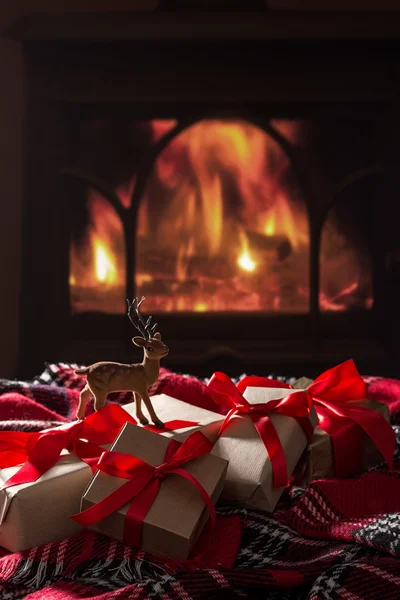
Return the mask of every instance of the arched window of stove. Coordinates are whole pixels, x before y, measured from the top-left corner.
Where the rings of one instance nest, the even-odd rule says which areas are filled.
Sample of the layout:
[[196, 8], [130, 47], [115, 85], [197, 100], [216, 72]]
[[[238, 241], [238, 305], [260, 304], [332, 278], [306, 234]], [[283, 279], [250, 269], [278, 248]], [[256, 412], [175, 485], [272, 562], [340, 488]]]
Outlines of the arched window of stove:
[[377, 189], [382, 171], [381, 166], [373, 166], [356, 170], [338, 184], [327, 209], [321, 235], [320, 254], [320, 282], [319, 303], [321, 313], [370, 310], [374, 304], [373, 287], [373, 261], [374, 217], [376, 213]]
[[[130, 176], [130, 165], [124, 144], [113, 147], [114, 133], [111, 122], [90, 122], [85, 135], [91, 143], [88, 165], [65, 168], [65, 174], [84, 184], [84, 194], [89, 218], [84, 232], [86, 244], [72, 242], [70, 256], [70, 287], [73, 312], [92, 311], [118, 313], [124, 310], [123, 296], [132, 296], [134, 291], [148, 293], [155, 303], [151, 310], [170, 311], [262, 311], [268, 313], [307, 313], [310, 300], [309, 275], [310, 256], [308, 227], [311, 192], [309, 183], [298, 160], [297, 148], [302, 144], [306, 123], [299, 121], [277, 120], [261, 123], [238, 120], [213, 120], [189, 122], [159, 121], [144, 122], [146, 143], [143, 147], [143, 162], [135, 148], [136, 168]], [[189, 302], [182, 291], [196, 281], [190, 263], [196, 244], [187, 235], [182, 246], [182, 239], [172, 259], [173, 269], [160, 269], [169, 276], [167, 294], [154, 295], [155, 273], [145, 272], [135, 260], [140, 254], [140, 242], [145, 238], [158, 251], [161, 245], [154, 230], [154, 220], [146, 218], [146, 195], [152, 187], [152, 173], [161, 171], [165, 177], [176, 176], [169, 160], [162, 154], [180, 143], [179, 135], [194, 129], [194, 135], [189, 135], [191, 154], [199, 159], [189, 173], [189, 178], [204, 176], [196, 190], [203, 218], [210, 207], [213, 218], [196, 221], [197, 229], [205, 230], [206, 258], [213, 258], [211, 278], [199, 273], [206, 282], [206, 296], [193, 295]], [[217, 268], [223, 273], [219, 279], [225, 289], [211, 290]], [[315, 281], [311, 276], [311, 307], [315, 311], [317, 296]], [[174, 218], [163, 222], [168, 237], [173, 237]], [[228, 238], [229, 261], [221, 250], [221, 237]], [[160, 209], [159, 193], [150, 205], [155, 212]], [[236, 209], [234, 220], [226, 209], [226, 200]], [[155, 259], [150, 245], [150, 252], [144, 251], [145, 260]], [[227, 221], [230, 235], [220, 235]], [[311, 242], [314, 257], [318, 249], [314, 238]], [[153, 146], [148, 138], [149, 126], [153, 135]], [[115, 151], [120, 160], [112, 162]], [[191, 271], [191, 282], [186, 279]], [[133, 124], [136, 131], [140, 123]], [[92, 143], [100, 135], [98, 143]]]

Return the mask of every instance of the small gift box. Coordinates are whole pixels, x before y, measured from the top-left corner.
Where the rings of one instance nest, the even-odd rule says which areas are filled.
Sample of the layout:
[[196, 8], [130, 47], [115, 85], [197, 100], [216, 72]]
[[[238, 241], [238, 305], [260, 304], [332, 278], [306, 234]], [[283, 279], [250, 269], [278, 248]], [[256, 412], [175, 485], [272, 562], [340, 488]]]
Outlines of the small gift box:
[[245, 377], [236, 387], [224, 373], [215, 373], [208, 384], [216, 401], [232, 407], [225, 419], [221, 428], [220, 435], [211, 453], [229, 461], [227, 475], [222, 497], [230, 500], [234, 500], [247, 506], [269, 512], [273, 511], [296, 465], [313, 433], [314, 428], [317, 423], [317, 416], [311, 400], [311, 395], [306, 391], [271, 388], [271, 380], [257, 377]]
[[394, 432], [389, 422], [390, 418], [388, 406], [367, 398], [366, 385], [359, 374], [353, 361], [349, 360], [323, 373], [314, 381], [303, 377], [293, 384], [293, 388], [306, 387], [311, 394], [319, 419], [319, 423], [307, 448], [294, 473], [295, 481], [298, 485], [308, 485], [312, 480], [324, 478], [344, 478], [358, 475], [362, 472], [385, 461], [391, 468], [395, 442]]
[[[211, 411], [194, 406], [165, 394], [151, 396], [152, 404], [158, 416], [164, 423], [164, 428], [160, 429], [151, 424], [147, 425], [146, 429], [159, 433], [167, 437], [173, 437], [178, 440], [182, 441], [192, 433], [197, 430], [201, 430], [207, 438], [214, 442], [216, 441], [221, 424], [224, 417]], [[131, 415], [135, 414], [135, 403], [131, 403], [123, 406]]]
[[212, 524], [215, 518], [214, 504], [222, 491], [227, 467], [227, 461], [209, 454], [213, 444], [199, 431], [194, 432], [182, 443], [147, 430], [127, 423], [113, 445], [110, 451], [103, 454], [98, 464], [98, 471], [88, 486], [82, 498], [81, 513], [73, 517], [79, 524], [148, 552], [180, 560], [188, 558], [194, 544], [210, 515]]
[[79, 511], [82, 494], [90, 480], [99, 457], [107, 446], [112, 443], [123, 426], [127, 421], [136, 422], [123, 408], [117, 405], [108, 405], [98, 412], [81, 421], [36, 433], [6, 431], [0, 432], [0, 546], [13, 552], [25, 550], [42, 544], [57, 541], [78, 531], [81, 527], [69, 517]]

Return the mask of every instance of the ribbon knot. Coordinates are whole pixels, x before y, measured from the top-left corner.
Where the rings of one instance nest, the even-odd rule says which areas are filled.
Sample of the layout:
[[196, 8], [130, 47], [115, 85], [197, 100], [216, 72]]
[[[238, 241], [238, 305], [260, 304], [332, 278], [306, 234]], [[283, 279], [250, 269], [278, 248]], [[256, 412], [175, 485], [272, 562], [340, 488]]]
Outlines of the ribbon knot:
[[99, 470], [110, 475], [119, 477], [129, 480], [120, 487], [94, 505], [71, 518], [84, 527], [89, 527], [102, 520], [126, 504], [130, 503], [125, 517], [123, 537], [124, 542], [134, 547], [139, 547], [143, 522], [154, 501], [158, 494], [161, 483], [169, 474], [176, 474], [190, 482], [198, 491], [202, 497], [209, 511], [211, 524], [210, 535], [213, 531], [216, 517], [214, 506], [208, 494], [201, 484], [189, 472], [181, 467], [190, 461], [211, 452], [212, 444], [200, 431], [191, 434], [182, 444], [171, 438], [164, 456], [164, 462], [158, 466], [154, 466], [136, 457], [123, 453], [111, 451], [103, 453], [97, 465]]
[[248, 404], [242, 404], [244, 405], [236, 406], [236, 409], [235, 407], [236, 414], [247, 415], [253, 412], [260, 412], [260, 408], [256, 406], [252, 406]]
[[249, 376], [241, 380], [236, 386], [226, 374], [219, 372], [215, 372], [209, 381], [208, 386], [216, 402], [220, 404], [227, 404], [230, 408], [220, 428], [219, 436], [223, 433], [232, 419], [237, 415], [249, 415], [268, 453], [271, 463], [273, 475], [274, 487], [285, 487], [288, 482], [288, 477], [285, 453], [275, 428], [269, 416], [273, 414], [280, 414], [293, 418], [299, 423], [306, 435], [307, 439], [311, 438], [313, 431], [313, 427], [309, 419], [312, 406], [312, 398], [309, 392], [300, 391], [291, 393], [281, 399], [273, 400], [265, 403], [252, 405], [244, 398], [243, 394], [247, 387], [263, 387], [268, 388], [277, 382], [265, 378]]
[[358, 371], [353, 360], [348, 360], [320, 374], [308, 388], [316, 408], [320, 420], [319, 427], [327, 433], [331, 438], [335, 462], [336, 475], [340, 477], [349, 477], [357, 474], [362, 470], [363, 448], [363, 434], [367, 435], [373, 442], [390, 468], [392, 468], [395, 443], [394, 432], [390, 424], [377, 412], [359, 404], [367, 399], [367, 386]]
[[164, 464], [155, 467], [154, 470], [154, 474], [153, 476], [157, 479], [161, 481], [164, 480], [167, 474], [167, 470], [168, 466], [167, 463], [162, 463]]
[[65, 428], [55, 428], [47, 431], [30, 433], [9, 431], [0, 432], [0, 468], [15, 466], [23, 463], [20, 469], [2, 485], [1, 490], [17, 485], [34, 482], [57, 463], [63, 450], [67, 450], [74, 453], [77, 457], [90, 466], [94, 472], [99, 456], [104, 452], [102, 445], [112, 443], [126, 421], [136, 424], [136, 420], [120, 406], [115, 404], [110, 404], [83, 420], [73, 423]]

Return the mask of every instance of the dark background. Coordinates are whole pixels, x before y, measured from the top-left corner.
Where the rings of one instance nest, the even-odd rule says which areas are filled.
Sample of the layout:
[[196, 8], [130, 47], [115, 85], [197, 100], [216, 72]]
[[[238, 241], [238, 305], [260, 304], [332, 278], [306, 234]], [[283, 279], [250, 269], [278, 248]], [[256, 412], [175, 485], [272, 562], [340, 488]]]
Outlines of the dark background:
[[[21, 215], [22, 201], [25, 190], [24, 181], [24, 149], [25, 79], [24, 61], [20, 44], [3, 36], [0, 40], [0, 204], [1, 208], [0, 229], [0, 376], [17, 376], [17, 359], [20, 349], [18, 340], [23, 338], [19, 332], [20, 316], [21, 237]], [[33, 10], [49, 13], [71, 13], [90, 12], [96, 4], [96, 11], [107, 11], [112, 12], [129, 9], [150, 9], [157, 4], [156, 0], [113, 2], [110, 9], [111, 2], [82, 0], [59, 2], [53, 0], [29, 1], [3, 0], [0, 7], [0, 33], [19, 16]], [[314, 9], [327, 11], [342, 10], [349, 10], [349, 23], [356, 33], [368, 9], [391, 10], [400, 9], [397, 0], [369, 2], [357, 0], [326, 0], [322, 3], [317, 0], [269, 0], [268, 5], [271, 9], [287, 10], [288, 18], [288, 33], [291, 26], [291, 10], [299, 11], [296, 18], [303, 20], [306, 29]], [[387, 12], [388, 35], [393, 37], [392, 28], [393, 20]], [[334, 15], [328, 19], [334, 24]], [[379, 24], [382, 34], [382, 20]]]

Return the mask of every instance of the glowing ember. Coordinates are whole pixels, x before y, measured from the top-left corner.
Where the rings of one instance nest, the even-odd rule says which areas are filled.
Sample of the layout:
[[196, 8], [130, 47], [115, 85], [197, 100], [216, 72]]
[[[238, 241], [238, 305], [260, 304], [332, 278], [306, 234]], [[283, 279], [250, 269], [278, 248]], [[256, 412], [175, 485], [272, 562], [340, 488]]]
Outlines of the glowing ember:
[[194, 306], [194, 310], [197, 312], [203, 312], [207, 311], [207, 305], [204, 303], [198, 302], [200, 303], [195, 304]]
[[249, 252], [245, 252], [241, 254], [237, 262], [240, 267], [244, 270], [249, 272], [253, 272], [256, 268], [256, 263], [251, 258], [248, 253]]

